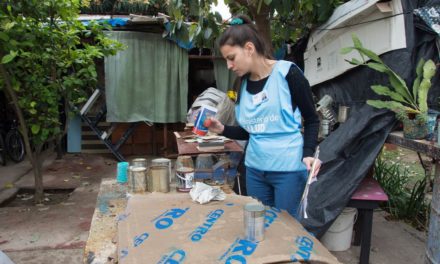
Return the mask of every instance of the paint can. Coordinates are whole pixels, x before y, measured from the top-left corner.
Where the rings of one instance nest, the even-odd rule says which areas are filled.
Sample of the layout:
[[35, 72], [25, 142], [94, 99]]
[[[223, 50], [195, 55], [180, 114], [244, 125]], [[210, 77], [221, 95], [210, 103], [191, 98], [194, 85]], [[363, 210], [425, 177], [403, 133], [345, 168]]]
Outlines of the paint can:
[[129, 190], [134, 193], [142, 193], [146, 191], [147, 189], [147, 182], [146, 178], [147, 168], [143, 167], [138, 167], [130, 166], [130, 179]]
[[265, 208], [263, 204], [256, 202], [248, 203], [244, 206], [244, 219], [245, 239], [254, 242], [259, 242], [264, 240], [265, 222]]
[[215, 116], [218, 110], [214, 107], [206, 105], [202, 105], [197, 116], [192, 132], [196, 134], [202, 136], [206, 135], [208, 131], [208, 129], [204, 124], [205, 120]]
[[156, 165], [152, 165], [149, 169], [147, 177], [148, 184], [147, 184], [149, 193], [150, 192], [161, 192], [166, 193], [170, 191], [170, 185], [168, 171], [169, 173], [169, 168], [168, 166]]
[[179, 156], [176, 161], [176, 175], [177, 187], [177, 191], [182, 192], [188, 192], [192, 189], [194, 181], [194, 164], [192, 160], [192, 157], [187, 155], [183, 155], [185, 156]]
[[173, 176], [171, 172], [171, 160], [166, 158], [156, 158], [158, 159], [153, 159], [151, 162], [151, 166], [164, 166], [168, 167], [168, 174], [169, 182], [170, 184], [173, 180]]

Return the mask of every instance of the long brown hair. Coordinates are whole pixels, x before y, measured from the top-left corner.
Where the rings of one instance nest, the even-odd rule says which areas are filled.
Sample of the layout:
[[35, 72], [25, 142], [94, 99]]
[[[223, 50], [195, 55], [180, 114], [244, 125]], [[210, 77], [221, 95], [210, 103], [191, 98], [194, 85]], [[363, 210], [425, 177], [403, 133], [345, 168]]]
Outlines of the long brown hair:
[[268, 43], [264, 39], [255, 24], [251, 20], [248, 16], [244, 15], [239, 15], [231, 19], [233, 21], [239, 19], [243, 22], [240, 24], [235, 24], [228, 27], [223, 33], [220, 37], [219, 42], [219, 46], [221, 47], [225, 45], [244, 47], [247, 42], [253, 43], [255, 47], [258, 54], [268, 59], [273, 59]]
[[[256, 26], [248, 16], [244, 15], [238, 15], [230, 20], [233, 21], [239, 18], [241, 23], [232, 25], [227, 28], [219, 38], [219, 44], [220, 48], [225, 45], [244, 47], [247, 42], [251, 42], [255, 47], [257, 53], [262, 56], [268, 59], [273, 59], [270, 47], [266, 41], [261, 37], [262, 35]], [[241, 88], [244, 78], [247, 78], [248, 75], [244, 75], [244, 76], [236, 78], [233, 85], [233, 90], [237, 92], [237, 96], [236, 103], [238, 104], [240, 100]]]

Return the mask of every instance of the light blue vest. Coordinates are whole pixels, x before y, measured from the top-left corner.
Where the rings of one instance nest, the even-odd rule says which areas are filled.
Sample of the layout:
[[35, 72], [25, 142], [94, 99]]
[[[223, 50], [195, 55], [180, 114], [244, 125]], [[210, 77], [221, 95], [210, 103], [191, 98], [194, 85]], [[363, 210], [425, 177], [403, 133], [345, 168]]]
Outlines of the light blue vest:
[[262, 91], [259, 95], [253, 95], [247, 92], [247, 80], [243, 81], [241, 89], [240, 102], [236, 106], [236, 117], [240, 126], [244, 128], [250, 135], [249, 141], [246, 153], [245, 165], [249, 167], [264, 171], [297, 171], [307, 169], [302, 162], [303, 142], [303, 138], [300, 131], [301, 125], [301, 114], [298, 108], [293, 113], [290, 91], [285, 77], [293, 63], [286, 61], [277, 61]]

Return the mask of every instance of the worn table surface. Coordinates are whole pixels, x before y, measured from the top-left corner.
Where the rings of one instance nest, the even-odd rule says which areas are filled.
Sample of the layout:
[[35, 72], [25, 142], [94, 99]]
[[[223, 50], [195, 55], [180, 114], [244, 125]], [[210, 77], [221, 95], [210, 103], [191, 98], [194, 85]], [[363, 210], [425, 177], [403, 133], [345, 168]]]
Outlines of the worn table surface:
[[425, 140], [417, 140], [407, 139], [403, 137], [403, 132], [401, 131], [396, 131], [398, 132], [393, 132], [389, 134], [388, 138], [386, 140], [387, 143], [391, 143], [417, 152], [422, 153], [436, 160], [440, 160], [440, 148], [437, 144], [437, 142], [433, 142]]
[[236, 152], [243, 152], [243, 148], [235, 141], [234, 140], [226, 142], [225, 143], [225, 148], [221, 150], [217, 150], [209, 151], [210, 152], [203, 151], [203, 152], [197, 149], [197, 144], [199, 143], [187, 143], [183, 137], [190, 135], [193, 132], [187, 131], [183, 132], [178, 132], [178, 133], [181, 137], [176, 139], [178, 150], [178, 154], [181, 155], [195, 155], [205, 153], [215, 153]]
[[127, 189], [126, 185], [118, 184], [115, 179], [103, 179], [101, 183], [100, 190], [97, 198], [97, 202], [94, 214], [92, 220], [88, 239], [85, 247], [83, 263], [115, 263], [117, 260], [117, 246], [116, 242], [117, 226], [117, 222], [118, 216], [122, 214], [126, 208], [127, 200], [126, 193]]

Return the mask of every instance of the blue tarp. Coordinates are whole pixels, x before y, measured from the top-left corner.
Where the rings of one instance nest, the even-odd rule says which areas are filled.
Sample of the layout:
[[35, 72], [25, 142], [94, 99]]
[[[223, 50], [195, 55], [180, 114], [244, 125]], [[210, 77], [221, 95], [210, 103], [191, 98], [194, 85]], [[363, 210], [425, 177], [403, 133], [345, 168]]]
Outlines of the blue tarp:
[[98, 23], [102, 24], [107, 23], [111, 25], [113, 27], [124, 26], [126, 25], [129, 18], [114, 18], [112, 19], [107, 19], [89, 20], [83, 20], [81, 21], [84, 25], [88, 26], [91, 21], [99, 22]]

